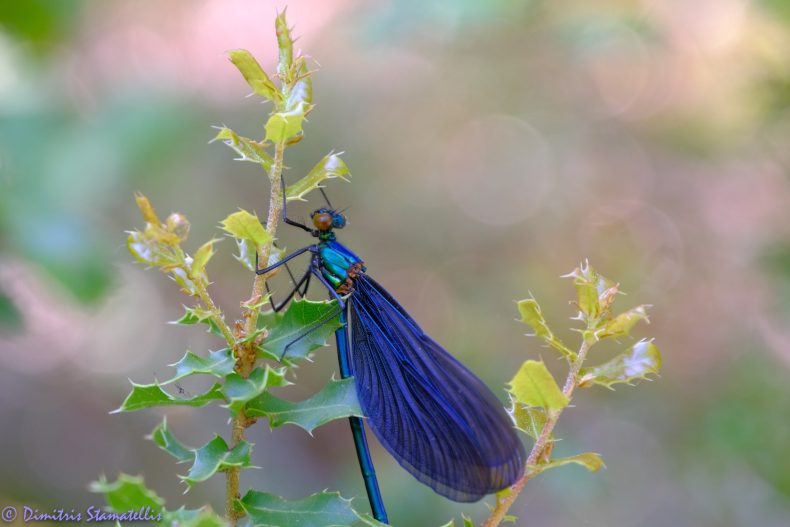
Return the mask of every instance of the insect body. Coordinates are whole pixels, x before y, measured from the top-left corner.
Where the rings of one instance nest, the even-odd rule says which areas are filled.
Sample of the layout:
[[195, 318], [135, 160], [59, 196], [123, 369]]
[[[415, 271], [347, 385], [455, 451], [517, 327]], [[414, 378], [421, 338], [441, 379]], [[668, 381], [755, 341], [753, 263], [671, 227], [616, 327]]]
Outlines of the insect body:
[[[354, 377], [359, 401], [369, 426], [384, 447], [407, 471], [442, 495], [456, 501], [471, 502], [511, 485], [522, 475], [525, 464], [525, 452], [502, 405], [484, 383], [425, 333], [398, 302], [380, 285], [367, 275], [363, 260], [335, 239], [334, 229], [345, 227], [345, 216], [331, 209], [318, 209], [311, 215], [315, 229], [285, 219], [318, 237], [318, 243], [299, 250], [270, 267], [257, 271], [262, 274], [304, 252], [312, 253], [310, 268], [296, 286], [296, 291], [314, 275], [339, 303], [343, 325], [336, 333], [341, 375]], [[351, 423], [358, 455], [374, 515], [380, 521], [387, 521], [360, 419], [352, 417]]]

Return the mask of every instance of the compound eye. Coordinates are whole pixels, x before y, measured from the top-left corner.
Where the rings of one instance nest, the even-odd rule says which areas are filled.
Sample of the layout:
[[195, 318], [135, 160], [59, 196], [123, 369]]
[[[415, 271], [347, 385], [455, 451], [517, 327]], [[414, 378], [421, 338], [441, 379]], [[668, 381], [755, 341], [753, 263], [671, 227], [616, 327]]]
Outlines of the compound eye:
[[341, 214], [336, 212], [333, 216], [333, 220], [332, 224], [333, 228], [341, 229], [346, 226], [346, 221], [345, 217]]
[[331, 229], [333, 225], [333, 218], [331, 214], [322, 212], [318, 212], [320, 213], [315, 213], [312, 217], [313, 222], [316, 228], [323, 231]]

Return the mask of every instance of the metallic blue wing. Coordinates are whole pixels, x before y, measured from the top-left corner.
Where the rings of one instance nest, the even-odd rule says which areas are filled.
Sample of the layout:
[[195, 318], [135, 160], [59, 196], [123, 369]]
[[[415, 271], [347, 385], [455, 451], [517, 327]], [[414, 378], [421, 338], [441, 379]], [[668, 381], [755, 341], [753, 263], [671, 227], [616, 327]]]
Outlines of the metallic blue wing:
[[526, 457], [523, 446], [515, 433], [512, 422], [500, 403], [486, 385], [427, 335], [395, 300], [375, 281], [363, 274], [357, 279], [355, 289], [349, 300], [349, 322], [353, 344], [351, 361], [360, 403], [370, 427], [383, 445], [398, 462], [419, 480], [450, 499], [462, 502], [472, 502], [513, 484], [523, 473]]

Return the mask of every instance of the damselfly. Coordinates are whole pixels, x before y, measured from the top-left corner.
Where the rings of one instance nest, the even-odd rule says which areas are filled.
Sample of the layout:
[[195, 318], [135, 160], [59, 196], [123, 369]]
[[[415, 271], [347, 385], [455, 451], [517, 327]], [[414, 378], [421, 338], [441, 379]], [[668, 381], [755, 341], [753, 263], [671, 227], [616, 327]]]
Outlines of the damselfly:
[[[336, 333], [341, 377], [354, 376], [359, 401], [368, 425], [388, 452], [410, 473], [440, 494], [454, 501], [471, 502], [512, 485], [521, 475], [525, 467], [525, 452], [509, 417], [498, 400], [486, 385], [424, 332], [397, 301], [380, 285], [367, 275], [363, 260], [337, 241], [334, 231], [347, 225], [345, 216], [330, 206], [311, 213], [313, 228], [288, 218], [284, 208], [284, 222], [302, 229], [317, 238], [319, 242], [298, 250], [256, 273], [264, 274], [307, 252], [311, 257], [309, 267], [282, 304], [274, 308], [280, 310], [296, 293], [305, 294], [312, 276], [320, 281], [338, 303], [342, 326]], [[350, 421], [362, 473], [374, 518], [388, 522], [366, 440], [363, 420], [351, 416]]]

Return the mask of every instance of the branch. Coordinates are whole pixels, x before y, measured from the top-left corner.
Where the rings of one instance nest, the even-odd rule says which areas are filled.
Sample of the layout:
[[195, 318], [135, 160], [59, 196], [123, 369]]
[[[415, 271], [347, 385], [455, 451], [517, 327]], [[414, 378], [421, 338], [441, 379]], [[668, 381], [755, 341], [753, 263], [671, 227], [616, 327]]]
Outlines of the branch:
[[[527, 459], [527, 466], [524, 474], [510, 489], [510, 493], [498, 500], [488, 519], [481, 527], [497, 527], [504, 519], [510, 508], [516, 500], [528, 481], [538, 474], [532, 469], [539, 464], [549, 443], [552, 432], [563, 410], [562, 409], [547, 412], [547, 420]], [[570, 400], [579, 380], [579, 372], [592, 343], [589, 339], [584, 339], [575, 360], [571, 364], [562, 392]]]

